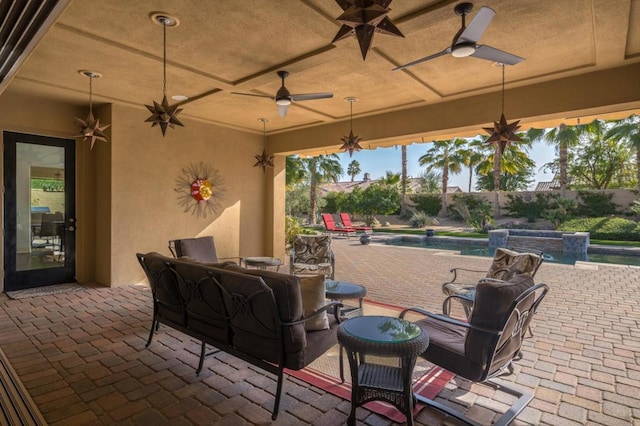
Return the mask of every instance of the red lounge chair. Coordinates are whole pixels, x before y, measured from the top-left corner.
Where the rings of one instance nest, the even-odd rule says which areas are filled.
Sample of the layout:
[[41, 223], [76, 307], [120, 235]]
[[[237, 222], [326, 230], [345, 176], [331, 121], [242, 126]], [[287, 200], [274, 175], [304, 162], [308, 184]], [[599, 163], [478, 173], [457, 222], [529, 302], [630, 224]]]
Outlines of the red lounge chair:
[[321, 215], [327, 232], [340, 234], [341, 235], [345, 235], [348, 237], [352, 235], [356, 235], [356, 230], [352, 228], [346, 227], [337, 227], [333, 218], [332, 214], [323, 213]]
[[348, 213], [340, 213], [340, 218], [342, 222], [343, 226], [343, 227], [353, 229], [357, 231], [361, 231], [365, 233], [366, 234], [372, 234], [373, 232], [372, 228], [371, 227], [363, 226], [353, 226], [351, 222], [350, 217]]

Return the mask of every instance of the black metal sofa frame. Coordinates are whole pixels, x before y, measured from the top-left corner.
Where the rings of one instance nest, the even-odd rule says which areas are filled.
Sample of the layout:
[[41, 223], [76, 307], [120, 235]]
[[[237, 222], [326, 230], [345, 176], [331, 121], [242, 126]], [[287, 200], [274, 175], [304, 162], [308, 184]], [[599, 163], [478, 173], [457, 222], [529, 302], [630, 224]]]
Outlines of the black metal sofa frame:
[[[153, 319], [146, 347], [151, 344], [154, 333], [162, 323], [201, 341], [201, 351], [197, 374], [202, 370], [205, 357], [221, 351], [228, 353], [277, 376], [277, 387], [272, 415], [273, 421], [277, 418], [284, 378], [284, 369], [300, 370], [319, 357], [337, 343], [336, 330], [340, 321], [337, 315], [341, 306], [340, 302], [331, 302], [304, 317], [299, 277], [270, 271], [250, 270], [234, 265], [209, 265], [181, 259], [173, 259], [157, 253], [137, 254], [138, 259], [148, 278], [153, 296]], [[330, 328], [326, 330], [305, 331], [305, 321], [333, 308], [334, 315], [329, 317]], [[216, 350], [206, 354], [206, 344], [213, 346]]]

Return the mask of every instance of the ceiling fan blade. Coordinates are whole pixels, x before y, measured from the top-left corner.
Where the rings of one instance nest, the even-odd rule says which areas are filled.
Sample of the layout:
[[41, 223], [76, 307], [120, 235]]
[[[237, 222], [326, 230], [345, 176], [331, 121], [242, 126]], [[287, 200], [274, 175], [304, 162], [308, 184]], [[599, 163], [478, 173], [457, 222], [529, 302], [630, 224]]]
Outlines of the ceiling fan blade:
[[431, 55], [400, 66], [393, 69], [392, 71], [395, 71], [404, 69], [418, 64], [447, 54], [451, 52], [451, 47], [447, 47], [446, 49], [440, 52]]
[[493, 9], [483, 6], [479, 10], [473, 19], [461, 34], [456, 42], [470, 42], [477, 43], [477, 42], [485, 31], [496, 13]]
[[332, 98], [333, 97], [333, 93], [329, 92], [324, 92], [326, 93], [320, 93], [298, 94], [294, 94], [290, 95], [291, 99], [294, 101], [302, 101], [320, 99]]
[[288, 105], [278, 105], [278, 112], [280, 117], [286, 117], [288, 108]]
[[489, 46], [483, 45], [478, 45], [474, 53], [470, 56], [500, 63], [507, 65], [514, 65], [526, 59], [512, 54]]
[[249, 96], [259, 97], [268, 98], [274, 100], [276, 99], [273, 96], [263, 95], [248, 93], [234, 92], [230, 92], [231, 94]]

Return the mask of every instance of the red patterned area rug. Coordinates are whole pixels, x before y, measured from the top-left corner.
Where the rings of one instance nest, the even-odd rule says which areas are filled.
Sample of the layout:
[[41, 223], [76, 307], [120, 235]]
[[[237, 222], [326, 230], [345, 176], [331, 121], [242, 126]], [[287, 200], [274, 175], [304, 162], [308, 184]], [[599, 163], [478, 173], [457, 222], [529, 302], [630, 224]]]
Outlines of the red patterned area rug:
[[[287, 370], [287, 374], [346, 400], [351, 400], [351, 388], [349, 368], [346, 353], [344, 357], [344, 367], [345, 383], [341, 383], [339, 376], [339, 350], [337, 345], [332, 349], [305, 369], [298, 371]], [[415, 393], [426, 398], [433, 399], [455, 375], [448, 371], [429, 363], [419, 357], [413, 373], [413, 388]], [[380, 401], [374, 401], [363, 405], [366, 409], [386, 417], [395, 422], [400, 423], [406, 421], [405, 416], [390, 404]], [[387, 315], [397, 317], [402, 308], [378, 302], [365, 301], [364, 308], [364, 315]], [[420, 411], [424, 405], [419, 402], [414, 409], [414, 415]], [[380, 358], [379, 361], [384, 362], [390, 358]]]

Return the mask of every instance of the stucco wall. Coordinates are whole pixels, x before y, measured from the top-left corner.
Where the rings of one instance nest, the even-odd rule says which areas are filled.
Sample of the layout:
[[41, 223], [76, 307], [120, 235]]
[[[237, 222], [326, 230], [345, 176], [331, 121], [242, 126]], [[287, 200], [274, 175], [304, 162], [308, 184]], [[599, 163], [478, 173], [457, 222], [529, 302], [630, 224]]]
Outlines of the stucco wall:
[[[265, 212], [274, 206], [266, 203], [266, 191], [272, 187], [266, 181], [274, 175], [253, 167], [255, 155], [262, 150], [262, 135], [258, 133], [245, 133], [181, 117], [185, 128], [168, 129], [165, 139], [161, 135], [160, 129], [144, 122], [149, 115], [147, 109], [118, 105], [102, 105], [94, 111], [105, 122], [110, 122], [109, 143], [97, 142], [93, 150], [89, 150], [88, 144], [76, 143], [77, 205], [78, 230], [76, 234], [77, 244], [77, 277], [80, 282], [91, 282], [111, 286], [126, 285], [143, 281], [144, 275], [135, 257], [136, 252], [158, 251], [169, 255], [167, 244], [169, 239], [214, 235], [219, 257], [253, 256], [273, 254], [273, 247], [267, 239]], [[7, 91], [0, 96], [0, 129], [72, 139], [77, 130], [73, 124], [73, 116], [86, 116], [86, 107], [76, 107], [35, 98], [14, 95]], [[175, 187], [184, 167], [199, 162], [211, 164], [219, 172], [225, 192], [219, 211], [202, 219], [185, 212], [178, 204]]]
[[[181, 117], [185, 127], [169, 128], [163, 139], [160, 129], [144, 122], [149, 115], [148, 111], [114, 104], [112, 109], [111, 172], [111, 268], [110, 285], [115, 286], [131, 284], [142, 280], [144, 275], [135, 257], [136, 252], [158, 251], [169, 255], [167, 245], [169, 239], [214, 235], [218, 257], [254, 256], [265, 254], [265, 175], [261, 168], [254, 168], [254, 157], [262, 148], [262, 137], [258, 134], [250, 134], [211, 125]], [[212, 165], [219, 173], [225, 193], [218, 212], [203, 219], [186, 212], [178, 203], [176, 182], [185, 167], [200, 162]]]

